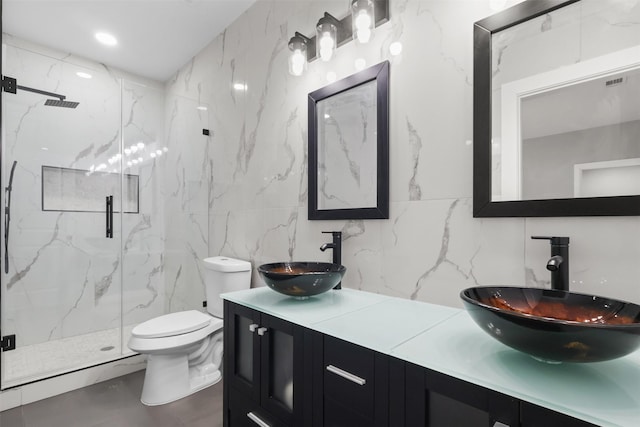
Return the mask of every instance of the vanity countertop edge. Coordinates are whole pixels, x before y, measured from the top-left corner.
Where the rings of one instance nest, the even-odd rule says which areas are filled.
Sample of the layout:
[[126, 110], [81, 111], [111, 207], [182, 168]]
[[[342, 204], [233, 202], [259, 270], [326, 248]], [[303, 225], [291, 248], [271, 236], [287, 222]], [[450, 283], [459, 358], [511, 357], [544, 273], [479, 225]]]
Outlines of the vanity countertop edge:
[[538, 361], [491, 338], [476, 325], [465, 310], [345, 288], [324, 293], [305, 300], [298, 300], [275, 292], [265, 287], [222, 294], [221, 298], [290, 322], [417, 365], [604, 427], [628, 427], [640, 425], [640, 351], [612, 361], [583, 364], [572, 363], [550, 364]]

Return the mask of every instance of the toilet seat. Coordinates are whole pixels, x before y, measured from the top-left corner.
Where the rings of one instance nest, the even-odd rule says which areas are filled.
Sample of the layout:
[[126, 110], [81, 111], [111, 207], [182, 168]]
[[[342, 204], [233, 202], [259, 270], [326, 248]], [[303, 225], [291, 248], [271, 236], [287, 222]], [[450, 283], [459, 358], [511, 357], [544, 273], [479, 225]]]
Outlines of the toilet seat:
[[179, 335], [189, 333], [206, 327], [212, 320], [211, 316], [195, 310], [190, 310], [172, 313], [157, 317], [137, 325], [132, 331], [132, 335], [141, 338], [158, 338]]
[[[157, 352], [165, 352], [179, 351], [184, 348], [197, 343], [213, 333], [223, 328], [223, 320], [198, 312], [207, 318], [208, 324], [201, 328], [177, 335], [164, 336], [160, 337], [143, 337], [133, 333], [129, 340], [128, 345], [130, 349], [136, 352], [141, 353], [153, 354]], [[140, 326], [144, 326], [144, 323], [133, 329], [135, 330]], [[144, 334], [146, 327], [141, 329]], [[139, 329], [136, 334], [141, 334]], [[155, 334], [152, 330], [151, 335]], [[155, 335], [159, 334], [156, 330]], [[150, 322], [157, 319], [152, 319]]]

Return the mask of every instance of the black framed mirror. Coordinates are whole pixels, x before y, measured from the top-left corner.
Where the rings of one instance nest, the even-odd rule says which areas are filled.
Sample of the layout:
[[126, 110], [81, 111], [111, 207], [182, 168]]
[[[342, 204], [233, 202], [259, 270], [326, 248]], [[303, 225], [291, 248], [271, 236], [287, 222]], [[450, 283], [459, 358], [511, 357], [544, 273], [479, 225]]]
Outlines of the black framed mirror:
[[624, 9], [623, 3], [610, 0], [599, 2], [584, 2], [580, 0], [528, 0], [474, 24], [474, 130], [473, 217], [523, 217], [640, 215], [640, 145], [636, 142], [640, 127], [640, 106], [636, 81], [640, 82], [640, 48], [637, 37], [630, 37], [614, 20], [629, 21], [629, 13], [640, 13]]
[[385, 61], [310, 93], [308, 97], [308, 155], [309, 193], [308, 220], [349, 219], [389, 219], [389, 125], [388, 120], [389, 62]]

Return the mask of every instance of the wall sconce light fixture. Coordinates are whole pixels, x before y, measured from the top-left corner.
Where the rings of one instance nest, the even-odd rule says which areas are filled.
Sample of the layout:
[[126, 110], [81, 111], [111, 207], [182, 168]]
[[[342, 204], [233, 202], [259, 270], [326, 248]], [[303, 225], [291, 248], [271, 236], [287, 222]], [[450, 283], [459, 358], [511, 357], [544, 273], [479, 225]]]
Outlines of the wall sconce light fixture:
[[307, 46], [311, 44], [311, 40], [300, 33], [296, 32], [294, 36], [290, 40], [288, 45], [291, 52], [288, 63], [289, 65], [289, 73], [294, 76], [299, 76], [303, 74], [307, 67], [308, 48]]
[[340, 25], [340, 21], [339, 21], [331, 15], [325, 12], [324, 16], [318, 21], [316, 28], [316, 37], [317, 45], [316, 50], [319, 54], [322, 61], [327, 62], [331, 59], [337, 46], [337, 30]]
[[363, 44], [368, 43], [373, 33], [375, 18], [375, 10], [373, 0], [353, 0], [351, 4], [352, 24], [353, 37]]
[[[388, 21], [389, 17], [389, 0], [351, 0], [351, 13], [340, 20], [325, 12], [316, 25], [316, 35], [309, 39], [297, 31], [289, 42], [289, 48], [291, 52], [289, 58], [289, 73], [295, 76], [303, 75], [306, 64], [320, 58], [324, 61], [328, 61], [332, 58], [336, 48], [356, 38], [361, 43], [367, 43], [372, 37], [374, 28]], [[306, 58], [305, 62], [301, 62], [301, 58]]]

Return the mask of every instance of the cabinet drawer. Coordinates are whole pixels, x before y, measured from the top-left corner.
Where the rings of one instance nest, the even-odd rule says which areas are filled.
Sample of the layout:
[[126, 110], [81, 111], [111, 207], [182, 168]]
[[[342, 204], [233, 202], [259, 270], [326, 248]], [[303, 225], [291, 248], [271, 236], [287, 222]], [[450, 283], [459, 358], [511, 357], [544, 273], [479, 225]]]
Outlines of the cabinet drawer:
[[331, 337], [325, 336], [324, 341], [324, 395], [344, 406], [367, 416], [371, 416], [374, 411], [374, 386], [375, 356], [374, 352], [356, 345]]

